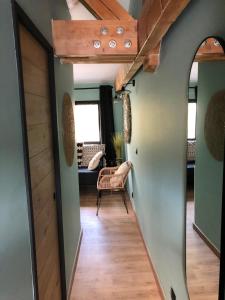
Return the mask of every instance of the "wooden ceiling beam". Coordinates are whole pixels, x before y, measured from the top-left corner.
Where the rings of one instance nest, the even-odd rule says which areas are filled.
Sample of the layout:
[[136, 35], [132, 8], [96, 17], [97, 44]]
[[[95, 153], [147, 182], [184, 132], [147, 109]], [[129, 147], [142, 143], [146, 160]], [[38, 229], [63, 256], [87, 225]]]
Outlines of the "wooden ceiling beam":
[[220, 54], [216, 53], [218, 54], [214, 54], [196, 55], [196, 56], [194, 60], [196, 62], [203, 63], [201, 62], [217, 61], [225, 61], [225, 56], [224, 54]]
[[194, 61], [198, 62], [213, 61], [224, 61], [225, 59], [225, 54], [223, 48], [217, 40], [218, 39], [212, 38], [208, 38], [208, 39], [204, 41], [198, 50], [195, 57]]
[[143, 65], [143, 69], [145, 72], [149, 72], [152, 73], [156, 71], [159, 66], [160, 62], [160, 58], [161, 42], [145, 57], [145, 59]]
[[[120, 61], [120, 56], [126, 56], [135, 58], [138, 52], [137, 37], [137, 21], [133, 20], [132, 21], [112, 20], [90, 20], [86, 21], [68, 20], [52, 20], [53, 42], [56, 56], [61, 58], [70, 57], [77, 58], [81, 60], [93, 57], [100, 59], [109, 56], [118, 56], [118, 61]], [[119, 26], [124, 28], [124, 34], [117, 34], [115, 29]], [[108, 28], [108, 33], [105, 35], [100, 32], [102, 28]], [[125, 46], [125, 41], [130, 41], [131, 45], [128, 49]], [[99, 47], [94, 47], [95, 41], [99, 41]], [[116, 43], [115, 47], [110, 47], [110, 41], [115, 44]]]
[[130, 21], [134, 20], [133, 18], [127, 11], [118, 1], [114, 0], [101, 0], [102, 4], [108, 7], [117, 18], [117, 19], [121, 20], [125, 20]]
[[133, 19], [123, 7], [123, 6], [119, 4], [116, 0], [80, 0], [80, 1], [97, 19], [104, 20], [125, 20], [132, 21]]
[[117, 77], [115, 82], [115, 86], [116, 90], [120, 90], [122, 86], [128, 83], [140, 68], [143, 64], [146, 59], [146, 55], [148, 55], [156, 48], [171, 26], [186, 7], [191, 0], [150, 0], [152, 1], [145, 0], [138, 26], [139, 52], [136, 58], [133, 63], [120, 69]]
[[104, 5], [101, 4], [103, 3], [99, 0], [80, 0], [80, 1], [97, 19], [102, 20], [117, 20], [118, 18]]
[[111, 55], [107, 55], [108, 56], [101, 56], [81, 57], [75, 57], [67, 58], [69, 57], [61, 58], [60, 61], [61, 63], [70, 64], [125, 64], [133, 62], [135, 55], [127, 56], [129, 55], [123, 55], [125, 56], [119, 55], [114, 55], [116, 56]]

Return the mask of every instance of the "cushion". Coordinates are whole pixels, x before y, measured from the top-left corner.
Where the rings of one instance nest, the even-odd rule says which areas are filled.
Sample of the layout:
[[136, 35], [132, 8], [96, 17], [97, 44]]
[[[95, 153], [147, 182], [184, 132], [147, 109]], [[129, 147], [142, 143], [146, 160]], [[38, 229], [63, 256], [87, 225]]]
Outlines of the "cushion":
[[88, 167], [89, 163], [93, 157], [97, 152], [102, 151], [104, 154], [105, 152], [105, 144], [83, 144], [83, 150], [82, 157], [82, 161], [80, 166], [84, 167]]
[[131, 164], [129, 161], [125, 161], [127, 162], [122, 163], [116, 171], [115, 174], [119, 174], [126, 175], [128, 172], [130, 168]]
[[98, 167], [100, 160], [103, 155], [103, 153], [104, 152], [100, 151], [96, 153], [93, 157], [89, 163], [88, 168], [88, 170], [94, 170]]
[[128, 173], [131, 166], [131, 162], [127, 161], [123, 163], [122, 163], [114, 174], [117, 175], [121, 175], [119, 176], [115, 176], [110, 179], [110, 184], [113, 188], [120, 187], [121, 185], [121, 183], [124, 178], [127, 174]]
[[83, 147], [83, 143], [77, 143], [77, 158], [78, 166], [81, 166], [82, 160]]
[[190, 161], [195, 161], [196, 149], [196, 141], [188, 141], [187, 150], [187, 160]]

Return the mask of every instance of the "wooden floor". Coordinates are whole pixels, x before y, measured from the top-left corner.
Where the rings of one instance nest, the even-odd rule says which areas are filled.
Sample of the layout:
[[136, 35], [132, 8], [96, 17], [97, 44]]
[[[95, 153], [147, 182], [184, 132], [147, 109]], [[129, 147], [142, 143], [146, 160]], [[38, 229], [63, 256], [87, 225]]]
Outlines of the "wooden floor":
[[194, 218], [194, 201], [190, 201], [192, 196], [189, 193], [189, 200], [187, 203], [187, 279], [189, 291], [190, 299], [193, 300], [218, 300], [218, 293], [219, 271], [219, 260], [216, 256], [203, 241], [199, 236], [193, 229], [192, 226]]
[[131, 206], [129, 204], [129, 214], [127, 214], [121, 200], [120, 195], [103, 195], [102, 205], [98, 217], [96, 217], [96, 199], [95, 193], [91, 192], [87, 193], [81, 192], [81, 217], [83, 232], [83, 236], [77, 268], [71, 294], [71, 300], [149, 300], [147, 299], [156, 300], [161, 299], [159, 293], [148, 258]]

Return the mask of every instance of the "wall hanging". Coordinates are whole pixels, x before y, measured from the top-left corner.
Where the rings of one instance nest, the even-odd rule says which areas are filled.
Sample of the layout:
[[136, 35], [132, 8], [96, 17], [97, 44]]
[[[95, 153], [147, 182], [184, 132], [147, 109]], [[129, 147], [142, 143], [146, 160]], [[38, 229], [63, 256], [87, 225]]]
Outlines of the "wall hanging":
[[63, 99], [62, 117], [63, 133], [63, 138], [64, 152], [66, 160], [68, 166], [72, 166], [74, 160], [75, 150], [75, 133], [74, 112], [74, 105], [68, 93], [65, 93]]
[[211, 154], [215, 159], [219, 161], [223, 161], [224, 155], [224, 150], [225, 118], [225, 89], [214, 94], [209, 102], [206, 114], [205, 121], [205, 126], [204, 130], [206, 142], [208, 148]]
[[124, 127], [124, 139], [126, 143], [130, 143], [131, 139], [132, 127], [131, 110], [130, 95], [129, 97], [130, 91], [125, 90], [123, 93], [123, 109]]

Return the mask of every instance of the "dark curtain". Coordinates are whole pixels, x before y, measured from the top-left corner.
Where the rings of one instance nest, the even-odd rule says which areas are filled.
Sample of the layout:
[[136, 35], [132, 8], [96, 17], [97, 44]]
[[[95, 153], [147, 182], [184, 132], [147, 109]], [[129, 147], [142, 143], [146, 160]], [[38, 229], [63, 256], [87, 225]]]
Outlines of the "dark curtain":
[[106, 155], [106, 162], [107, 166], [115, 166], [116, 164], [116, 157], [115, 152], [112, 141], [113, 136], [115, 132], [114, 124], [113, 109], [112, 88], [112, 86], [104, 85], [100, 87], [100, 100], [101, 122], [101, 129], [102, 143], [105, 144], [106, 150], [105, 149]]

